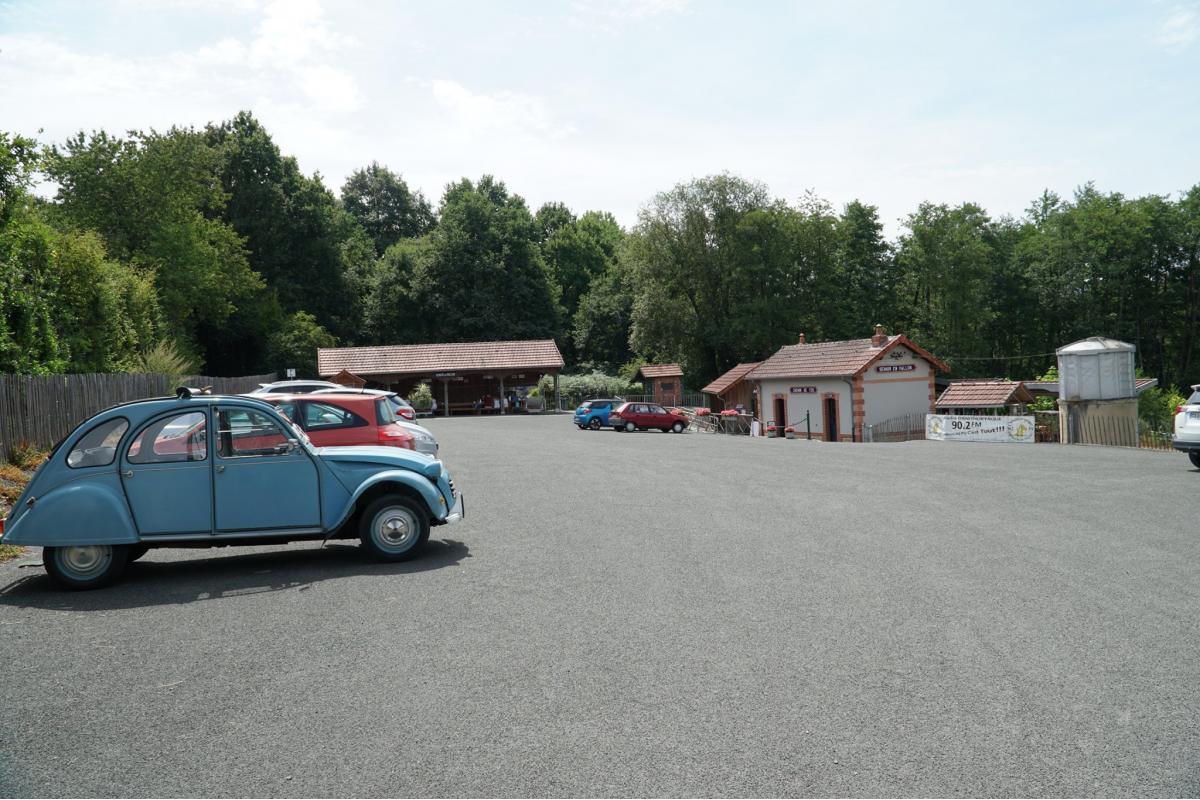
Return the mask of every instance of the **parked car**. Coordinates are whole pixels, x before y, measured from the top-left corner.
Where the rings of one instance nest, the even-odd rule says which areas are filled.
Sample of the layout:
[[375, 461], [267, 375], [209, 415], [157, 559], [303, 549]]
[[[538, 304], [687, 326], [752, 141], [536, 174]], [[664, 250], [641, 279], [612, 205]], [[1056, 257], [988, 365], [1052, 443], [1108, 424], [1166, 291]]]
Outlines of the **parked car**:
[[299, 394], [315, 392], [321, 389], [344, 389], [348, 388], [328, 381], [314, 380], [287, 380], [270, 383], [260, 384], [258, 388], [248, 394], [253, 395], [260, 395], [276, 393], [282, 393]]
[[688, 419], [678, 412], [653, 404], [626, 402], [610, 413], [609, 424], [616, 430], [630, 431], [652, 429], [682, 433], [688, 425]]
[[[310, 394], [310, 399], [329, 394], [347, 396], [356, 396], [369, 395], [383, 399], [390, 404], [397, 417], [395, 424], [406, 430], [413, 438], [413, 449], [434, 456], [438, 455], [439, 445], [433, 434], [426, 428], [410, 420], [415, 414], [411, 406], [394, 392], [375, 390], [358, 390], [342, 388], [337, 390], [319, 390]], [[406, 410], [411, 417], [404, 415]]]
[[414, 435], [398, 424], [392, 408], [385, 398], [371, 395], [351, 394], [312, 394], [273, 394], [260, 396], [260, 399], [276, 407], [318, 447], [335, 446], [377, 445], [416, 449]]
[[581, 429], [587, 429], [598, 430], [609, 425], [609, 415], [613, 408], [620, 405], [621, 401], [613, 399], [593, 399], [582, 403], [575, 411], [573, 421]]
[[359, 538], [365, 551], [381, 561], [403, 561], [419, 553], [433, 527], [462, 520], [466, 504], [441, 461], [408, 450], [375, 446], [318, 448], [267, 402], [239, 396], [194, 395], [182, 389], [178, 398], [135, 401], [93, 415], [58, 443], [21, 494], [7, 519], [0, 521], [0, 543], [42, 547], [44, 568], [61, 586], [88, 590], [112, 583], [129, 563], [155, 547], [283, 544], [290, 541]]
[[416, 417], [416, 411], [408, 401], [395, 392], [383, 390], [365, 389], [357, 389], [345, 387], [339, 387], [335, 389], [316, 389], [313, 394], [333, 393], [348, 394], [369, 394], [386, 398], [393, 407], [396, 416], [408, 421], [414, 421]]
[[1174, 448], [1187, 454], [1193, 466], [1200, 468], [1200, 383], [1191, 387], [1192, 393], [1185, 404], [1177, 407], [1174, 422], [1174, 435], [1172, 441]]

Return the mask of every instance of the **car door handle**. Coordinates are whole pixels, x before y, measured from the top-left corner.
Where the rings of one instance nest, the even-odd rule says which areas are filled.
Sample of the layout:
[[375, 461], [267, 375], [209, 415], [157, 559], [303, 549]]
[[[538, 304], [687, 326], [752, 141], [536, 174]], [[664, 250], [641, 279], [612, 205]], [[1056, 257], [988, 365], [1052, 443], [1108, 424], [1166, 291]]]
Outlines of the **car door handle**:
[[123, 477], [127, 478], [131, 478], [134, 476], [134, 472], [131, 470], [126, 470], [122, 472]]
[[223, 465], [216, 465], [215, 469], [217, 473], [223, 473], [225, 470], [225, 466]]

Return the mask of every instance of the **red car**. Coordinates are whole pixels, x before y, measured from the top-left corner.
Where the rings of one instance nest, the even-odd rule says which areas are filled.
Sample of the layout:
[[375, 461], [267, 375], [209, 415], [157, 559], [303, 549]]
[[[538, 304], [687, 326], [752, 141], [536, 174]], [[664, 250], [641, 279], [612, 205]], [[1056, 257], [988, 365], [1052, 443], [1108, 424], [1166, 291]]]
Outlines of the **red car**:
[[278, 407], [281, 412], [306, 434], [314, 446], [379, 445], [405, 448], [415, 450], [414, 437], [399, 425], [392, 406], [385, 397], [374, 395], [350, 394], [264, 394], [255, 397]]
[[688, 427], [688, 419], [681, 414], [654, 404], [626, 402], [609, 414], [609, 425], [618, 431], [622, 430], [631, 432], [637, 430], [656, 429], [668, 432], [682, 433]]

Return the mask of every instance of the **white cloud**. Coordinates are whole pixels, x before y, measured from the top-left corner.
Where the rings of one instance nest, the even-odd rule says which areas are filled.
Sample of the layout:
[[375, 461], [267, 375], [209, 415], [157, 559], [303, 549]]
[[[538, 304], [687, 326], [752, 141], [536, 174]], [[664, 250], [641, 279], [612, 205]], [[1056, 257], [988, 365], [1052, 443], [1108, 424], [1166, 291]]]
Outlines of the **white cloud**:
[[1200, 13], [1196, 5], [1173, 7], [1166, 18], [1160, 26], [1154, 40], [1168, 50], [1174, 52], [1180, 52], [1186, 49], [1200, 38]]
[[571, 21], [577, 26], [597, 28], [610, 31], [620, 23], [679, 13], [685, 11], [690, 4], [690, 0], [576, 0], [571, 5]]
[[540, 98], [507, 91], [502, 91], [490, 94], [474, 92], [454, 81], [441, 79], [418, 83], [427, 86], [437, 104], [452, 114], [460, 132], [477, 135], [499, 133], [557, 138], [562, 138], [574, 132], [574, 127], [558, 122], [546, 103]]

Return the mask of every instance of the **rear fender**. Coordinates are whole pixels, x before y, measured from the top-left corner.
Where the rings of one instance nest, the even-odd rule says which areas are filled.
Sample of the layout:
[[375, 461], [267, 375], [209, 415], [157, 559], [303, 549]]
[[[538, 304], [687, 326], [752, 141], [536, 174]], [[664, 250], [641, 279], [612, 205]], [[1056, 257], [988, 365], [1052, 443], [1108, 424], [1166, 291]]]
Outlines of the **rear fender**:
[[115, 545], [137, 543], [139, 539], [117, 474], [114, 470], [61, 484], [40, 496], [27, 496], [23, 501], [26, 505], [24, 511], [4, 533], [4, 543], [29, 546]]

